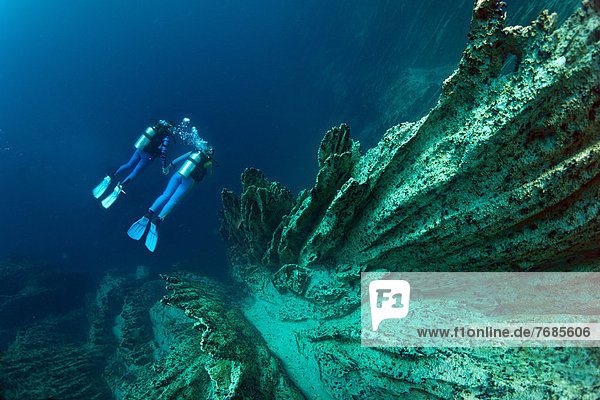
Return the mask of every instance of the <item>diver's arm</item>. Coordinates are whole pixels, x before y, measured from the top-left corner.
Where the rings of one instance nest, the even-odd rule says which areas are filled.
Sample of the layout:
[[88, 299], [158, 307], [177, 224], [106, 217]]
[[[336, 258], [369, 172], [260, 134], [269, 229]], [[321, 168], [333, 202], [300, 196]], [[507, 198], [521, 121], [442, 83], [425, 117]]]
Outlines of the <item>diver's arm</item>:
[[193, 152], [189, 151], [191, 152], [186, 153], [174, 160], [169, 164], [170, 167], [175, 165], [180, 162], [181, 162], [187, 158]]

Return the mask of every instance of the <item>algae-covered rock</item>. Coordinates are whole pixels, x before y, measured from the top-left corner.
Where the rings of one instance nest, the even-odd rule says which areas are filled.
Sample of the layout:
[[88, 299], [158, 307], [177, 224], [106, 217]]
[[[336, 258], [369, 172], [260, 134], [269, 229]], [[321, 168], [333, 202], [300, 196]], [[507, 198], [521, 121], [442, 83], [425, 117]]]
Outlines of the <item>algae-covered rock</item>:
[[[7, 400], [38, 399], [139, 399], [211, 399], [211, 380], [205, 366], [212, 360], [200, 351], [202, 338], [194, 327], [195, 321], [187, 317], [182, 311], [163, 305], [159, 301], [165, 293], [163, 280], [150, 280], [149, 274], [139, 268], [136, 274], [111, 273], [106, 275], [99, 284], [95, 293], [89, 293], [87, 304], [73, 304], [72, 308], [50, 314], [19, 329], [16, 337], [0, 358], [0, 397]], [[13, 274], [32, 269], [26, 265], [11, 264]], [[76, 294], [83, 288], [75, 288], [72, 292]]]
[[[365, 156], [353, 175], [359, 183], [369, 183], [370, 189], [361, 214], [357, 215], [343, 245], [338, 248], [334, 258], [379, 267], [410, 269], [517, 269], [540, 268], [581, 254], [597, 238], [598, 224], [597, 184], [593, 181], [598, 172], [597, 147], [599, 122], [596, 113], [600, 98], [600, 73], [598, 31], [600, 21], [597, 13], [587, 3], [554, 32], [552, 17], [545, 13], [528, 28], [504, 28], [500, 1], [478, 1], [476, 7], [469, 44], [458, 70], [446, 81], [439, 103], [424, 119], [413, 125], [401, 125], [390, 130], [379, 145]], [[502, 75], [499, 68], [515, 52], [519, 61], [514, 70]]]
[[104, 348], [99, 342], [91, 341], [88, 325], [88, 316], [85, 299], [94, 289], [91, 276], [27, 260], [14, 260], [0, 263], [0, 315], [2, 322], [0, 331], [5, 334], [2, 338], [2, 353], [0, 357], [0, 398], [10, 400], [55, 398], [69, 400], [87, 399], [102, 400], [110, 397], [110, 389], [101, 376], [106, 362]]
[[352, 170], [360, 157], [360, 146], [350, 138], [350, 128], [343, 123], [339, 128], [333, 128], [326, 133], [321, 143], [318, 154], [319, 171], [314, 188], [308, 192], [303, 193], [298, 200], [293, 210], [286, 216], [279, 236], [274, 237], [271, 254], [268, 255], [271, 262], [277, 260], [273, 253], [277, 252], [280, 262], [298, 262], [298, 254], [307, 241], [316, 240], [315, 237], [320, 233], [313, 231], [319, 220], [324, 219], [328, 208], [337, 195], [340, 189], [349, 178]]
[[288, 290], [297, 294], [302, 294], [306, 289], [310, 281], [310, 271], [307, 267], [302, 267], [296, 264], [286, 264], [273, 275], [273, 282], [276, 288], [284, 291]]
[[10, 400], [19, 399], [104, 399], [110, 397], [110, 390], [100, 375], [104, 365], [102, 348], [88, 341], [87, 316], [84, 308], [86, 295], [94, 289], [92, 278], [84, 274], [29, 260], [13, 257], [10, 261], [0, 262], [0, 365], [0, 398]]
[[18, 329], [71, 312], [83, 306], [86, 293], [93, 290], [92, 279], [87, 275], [30, 260], [16, 259], [0, 262], [0, 326], [0, 349], [6, 349], [17, 333]]
[[[593, 255], [600, 237], [598, 192], [600, 116], [597, 110], [600, 103], [600, 20], [595, 3], [587, 1], [559, 28], [555, 27], [556, 15], [544, 11], [530, 26], [505, 27], [504, 2], [494, 0], [476, 1], [467, 48], [457, 70], [445, 81], [438, 104], [421, 121], [401, 124], [390, 129], [375, 148], [360, 157], [357, 145], [348, 138], [348, 128], [344, 125], [327, 132], [319, 151], [319, 174], [314, 188], [300, 194], [290, 212], [280, 219], [281, 224], [273, 233], [270, 244], [251, 247], [249, 251], [257, 261], [265, 248], [264, 261], [273, 271], [290, 262], [302, 265], [351, 263], [393, 270], [519, 270], [545, 267], [568, 260], [570, 269]], [[224, 229], [235, 230], [226, 221]], [[242, 219], [247, 212], [242, 208], [239, 212]]]
[[85, 331], [81, 332], [85, 322], [85, 315], [77, 311], [21, 329], [15, 339], [0, 359], [0, 383], [3, 390], [0, 394], [3, 399], [11, 400], [30, 399], [54, 399], [77, 400], [81, 399], [100, 400], [110, 398], [110, 389], [101, 376], [105, 363], [104, 355], [101, 347], [85, 342]]
[[261, 260], [265, 253], [275, 231], [279, 226], [284, 215], [290, 211], [293, 205], [293, 199], [289, 190], [280, 184], [266, 180], [261, 172], [255, 169], [249, 168], [242, 174], [243, 195], [239, 197], [229, 190], [223, 189], [222, 196], [224, 209], [221, 215], [222, 224], [221, 233], [226, 242], [230, 245], [230, 253], [231, 257], [257, 262]]
[[[599, 352], [593, 348], [361, 348], [359, 273], [366, 271], [440, 271], [598, 270], [600, 235], [600, 185], [597, 177], [600, 172], [600, 9], [597, 2], [586, 1], [557, 29], [557, 16], [545, 11], [528, 26], [505, 26], [505, 3], [497, 0], [478, 0], [475, 4], [468, 44], [457, 70], [444, 82], [437, 105], [420, 121], [403, 123], [389, 129], [376, 147], [361, 155], [345, 124], [326, 133], [318, 153], [319, 172], [314, 188], [302, 192], [276, 226], [268, 244], [247, 248], [253, 258], [231, 257], [234, 277], [250, 288], [244, 315], [261, 332], [267, 344], [308, 398], [318, 399], [421, 399], [526, 398], [595, 399], [600, 389]], [[247, 209], [227, 203], [226, 211], [238, 219], [223, 221], [224, 230], [236, 237], [236, 226], [230, 221], [243, 220]]]
[[187, 316], [195, 321], [195, 327], [199, 341], [199, 346], [188, 349], [192, 353], [207, 359], [204, 366], [211, 382], [207, 399], [303, 399], [303, 395], [289, 379], [277, 359], [271, 353], [257, 330], [248, 322], [234, 302], [234, 298], [213, 282], [176, 276], [165, 277], [167, 287], [172, 293], [163, 299], [164, 303], [183, 310]]
[[128, 357], [128, 351], [118, 351], [105, 371], [105, 378], [118, 399], [160, 399], [164, 400], [187, 399], [204, 399], [211, 398], [211, 380], [204, 366], [211, 360], [200, 351], [201, 338], [194, 326], [194, 321], [186, 316], [183, 311], [172, 308], [158, 302], [146, 311], [153, 327], [148, 332], [153, 338], [147, 342], [139, 341], [136, 346], [138, 351], [146, 350], [149, 359]]

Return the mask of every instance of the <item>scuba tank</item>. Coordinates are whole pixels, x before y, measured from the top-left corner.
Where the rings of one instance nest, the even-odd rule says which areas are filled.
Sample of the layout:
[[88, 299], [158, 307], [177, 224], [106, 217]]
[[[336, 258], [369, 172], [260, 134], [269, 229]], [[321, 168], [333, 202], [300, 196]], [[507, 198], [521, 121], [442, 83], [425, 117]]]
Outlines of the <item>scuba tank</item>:
[[145, 132], [141, 135], [134, 145], [136, 149], [140, 150], [141, 151], [149, 144], [156, 134], [156, 130], [152, 127], [148, 127]]
[[178, 173], [187, 178], [191, 176], [192, 174], [199, 166], [205, 169], [212, 165], [211, 159], [206, 156], [203, 151], [198, 151], [189, 155], [186, 160], [178, 171]]
[[157, 135], [165, 129], [168, 129], [169, 124], [165, 121], [161, 120], [158, 124], [153, 127], [148, 127], [145, 131], [139, 138], [136, 142], [134, 146], [137, 150], [143, 151], [149, 143], [150, 144]]
[[186, 160], [178, 171], [178, 173], [185, 177], [189, 177], [201, 162], [202, 160], [202, 152], [198, 151], [189, 155]]

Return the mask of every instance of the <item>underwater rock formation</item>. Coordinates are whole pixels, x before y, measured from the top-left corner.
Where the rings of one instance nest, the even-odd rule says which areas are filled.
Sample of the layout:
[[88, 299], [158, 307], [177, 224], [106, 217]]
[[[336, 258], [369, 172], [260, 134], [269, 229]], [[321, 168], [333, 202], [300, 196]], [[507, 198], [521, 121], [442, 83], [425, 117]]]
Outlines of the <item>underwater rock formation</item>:
[[0, 394], [0, 398], [10, 400], [15, 399], [54, 399], [76, 400], [81, 399], [100, 400], [110, 398], [111, 394], [109, 388], [101, 377], [105, 361], [101, 349], [89, 344], [79, 335], [75, 335], [72, 331], [80, 331], [80, 327], [85, 326], [85, 315], [75, 314], [63, 316], [52, 321], [48, 321], [20, 330], [16, 338], [2, 358], [0, 365], [0, 380], [3, 390]]
[[242, 177], [243, 194], [241, 198], [232, 191], [225, 189], [222, 194], [223, 201], [227, 206], [221, 214], [221, 218], [228, 223], [222, 224], [221, 231], [222, 236], [226, 238], [231, 250], [230, 257], [240, 256], [240, 263], [250, 260], [256, 262], [261, 260], [283, 216], [289, 212], [293, 205], [294, 200], [289, 190], [278, 183], [268, 182], [260, 170], [248, 169]]
[[84, 303], [84, 297], [87, 291], [93, 290], [92, 282], [89, 276], [28, 260], [13, 259], [9, 261], [0, 262], [0, 322], [0, 349], [5, 349], [14, 338], [18, 329], [25, 327], [33, 323], [38, 323], [46, 319], [51, 319], [55, 316], [65, 314], [81, 307]]
[[93, 290], [92, 279], [87, 275], [26, 260], [13, 260], [0, 263], [0, 315], [4, 334], [0, 362], [0, 398], [9, 400], [20, 399], [105, 399], [110, 396], [110, 390], [102, 378], [102, 371], [104, 367], [104, 355], [102, 347], [88, 341], [88, 316], [85, 309], [85, 296]]
[[124, 291], [117, 317], [113, 318], [112, 333], [113, 343], [104, 372], [104, 376], [116, 399], [177, 399], [182, 398], [199, 399], [208, 398], [208, 388], [210, 381], [204, 367], [208, 359], [199, 352], [200, 338], [193, 326], [195, 321], [185, 316], [183, 312], [161, 304], [160, 300], [164, 294], [163, 281], [157, 280], [144, 282]]
[[[283, 217], [262, 257], [276, 269], [287, 263], [305, 265], [351, 263], [393, 270], [524, 270], [548, 267], [564, 261], [573, 266], [584, 251], [597, 249], [599, 225], [598, 185], [595, 179], [600, 171], [598, 141], [600, 137], [600, 76], [599, 21], [596, 3], [586, 1], [559, 29], [555, 29], [556, 15], [545, 12], [529, 26], [504, 27], [503, 2], [490, 0], [476, 2], [467, 48], [458, 69], [444, 83], [438, 104], [421, 121], [400, 124], [388, 130], [378, 145], [360, 158], [356, 144], [347, 137], [347, 127], [336, 128], [326, 134], [319, 152], [319, 173], [315, 187], [300, 194], [292, 210]], [[247, 231], [245, 215], [255, 215], [257, 208], [228, 201], [231, 192], [224, 192], [224, 215], [237, 215], [241, 225], [235, 226], [225, 219], [224, 232]], [[262, 216], [285, 213], [286, 208], [261, 208]], [[258, 261], [264, 246], [254, 247], [249, 244], [252, 261]], [[243, 197], [254, 190], [253, 185], [244, 187]]]
[[[204, 366], [211, 382], [206, 398], [217, 399], [304, 399], [303, 395], [287, 377], [282, 369], [278, 360], [273, 356], [256, 329], [248, 323], [239, 309], [227, 300], [227, 294], [215, 284], [205, 280], [192, 280], [174, 276], [166, 277], [167, 287], [172, 293], [164, 298], [163, 302], [184, 311], [187, 316], [193, 319], [199, 341], [194, 353], [205, 355], [206, 360]], [[189, 397], [185, 398], [203, 398], [201, 397]]]
[[[440, 93], [441, 82], [452, 73], [462, 53], [474, 0], [459, 0], [448, 2], [432, 0], [417, 1], [353, 3], [351, 7], [344, 3], [338, 3], [336, 13], [345, 24], [330, 26], [331, 36], [337, 38], [341, 49], [351, 43], [347, 50], [348, 58], [358, 61], [346, 62], [311, 47], [311, 58], [314, 64], [310, 72], [316, 81], [317, 87], [326, 88], [331, 100], [338, 104], [333, 113], [340, 120], [352, 120], [355, 135], [370, 147], [379, 141], [383, 132], [400, 121], [409, 121], [420, 119], [435, 105]], [[509, 0], [507, 10], [507, 22], [511, 25], [524, 25], [535, 19], [544, 8], [558, 13], [558, 22], [562, 23], [580, 5], [580, 0]], [[303, 2], [312, 6], [312, 10], [322, 8], [318, 0]]]
[[[259, 330], [275, 355], [280, 358], [290, 376], [310, 399], [505, 399], [596, 399], [600, 386], [600, 353], [595, 349], [573, 348], [416, 348], [361, 348], [360, 313], [357, 308], [343, 316], [341, 297], [322, 298], [320, 303], [288, 293], [280, 294], [274, 290], [266, 290], [247, 301], [245, 315]], [[337, 314], [325, 315], [323, 310], [339, 310]]]
[[[89, 293], [87, 303], [46, 316], [39, 321], [28, 321], [28, 326], [21, 326], [0, 358], [0, 398], [9, 400], [36, 399], [147, 399], [177, 400], [182, 399], [304, 399], [303, 395], [288, 378], [279, 361], [271, 353], [258, 332], [229, 300], [231, 296], [216, 282], [186, 274], [184, 279], [174, 276], [167, 278], [167, 286], [173, 293], [165, 297], [164, 280], [151, 280], [149, 274], [108, 273], [102, 280], [94, 293]], [[17, 274], [36, 270], [28, 266], [11, 263], [11, 271]]]
[[107, 361], [102, 375], [117, 399], [161, 399], [166, 400], [191, 399], [303, 399], [301, 392], [290, 382], [277, 359], [273, 357], [257, 331], [246, 321], [241, 312], [226, 299], [230, 296], [215, 282], [186, 275], [165, 277], [171, 294], [164, 296], [163, 281], [131, 280], [108, 277], [99, 291], [101, 299], [99, 309], [111, 309], [110, 304], [120, 304], [114, 318], [115, 311], [95, 313], [106, 317], [94, 319], [101, 321], [113, 321], [110, 334], [98, 334], [99, 330], [93, 328], [94, 337], [109, 337], [104, 342], [111, 342], [104, 356]]
[[[475, 5], [467, 47], [457, 70], [444, 82], [438, 103], [422, 120], [400, 124], [388, 130], [378, 145], [361, 156], [358, 143], [351, 139], [346, 124], [326, 132], [318, 153], [319, 171], [314, 188], [301, 192], [294, 202], [272, 202], [272, 209], [238, 200], [260, 188], [263, 198], [276, 198], [284, 191], [279, 183], [265, 183], [263, 176], [255, 188], [250, 177], [259, 173], [248, 169], [242, 176], [244, 185], [241, 197], [228, 190], [223, 192], [222, 233], [229, 247], [234, 277], [250, 289], [244, 316], [261, 332], [267, 344], [309, 399], [378, 398], [531, 398], [594, 399], [600, 389], [600, 355], [596, 349], [544, 349], [360, 348], [360, 272], [381, 269], [393, 271], [453, 271], [598, 270], [600, 251], [600, 178], [600, 5], [587, 0], [557, 29], [557, 16], [545, 11], [528, 26], [505, 26], [504, 2], [496, 0], [478, 0]], [[254, 240], [256, 221], [270, 221], [260, 232], [260, 241]]]

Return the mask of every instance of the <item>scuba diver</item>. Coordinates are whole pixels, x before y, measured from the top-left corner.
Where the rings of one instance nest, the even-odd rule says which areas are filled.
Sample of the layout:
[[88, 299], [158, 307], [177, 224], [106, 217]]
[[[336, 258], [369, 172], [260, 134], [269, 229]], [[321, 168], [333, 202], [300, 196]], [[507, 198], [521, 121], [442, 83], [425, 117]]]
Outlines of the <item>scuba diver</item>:
[[165, 190], [154, 202], [149, 208], [147, 213], [130, 227], [128, 231], [128, 236], [135, 240], [140, 240], [147, 231], [145, 246], [149, 251], [154, 252], [157, 245], [158, 237], [158, 228], [160, 224], [166, 216], [180, 199], [189, 191], [196, 182], [200, 182], [206, 174], [208, 168], [211, 168], [214, 161], [212, 158], [214, 151], [212, 147], [204, 140], [199, 140], [196, 144], [196, 150], [184, 154], [173, 161], [167, 166], [163, 172], [167, 174], [172, 167], [184, 160], [185, 161], [176, 173], [172, 175]]
[[164, 120], [161, 120], [153, 126], [147, 128], [145, 132], [141, 135], [134, 145], [135, 150], [129, 161], [121, 166], [111, 174], [107, 175], [100, 184], [93, 189], [93, 196], [98, 199], [103, 195], [110, 185], [113, 179], [118, 175], [125, 172], [130, 172], [123, 181], [119, 181], [112, 192], [105, 198], [101, 201], [103, 208], [109, 208], [117, 199], [120, 193], [124, 191], [124, 187], [130, 182], [159, 155], [164, 173], [166, 166], [167, 151], [170, 144], [175, 139], [175, 134], [189, 129], [190, 120], [185, 117], [178, 126], [174, 127], [172, 123]]

